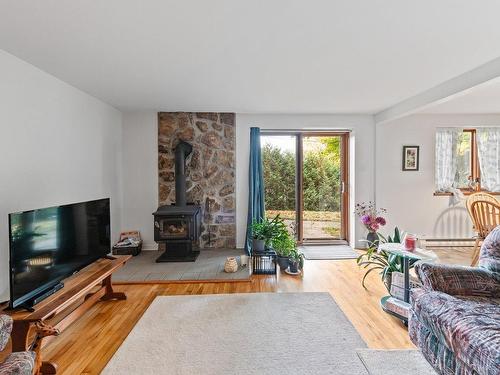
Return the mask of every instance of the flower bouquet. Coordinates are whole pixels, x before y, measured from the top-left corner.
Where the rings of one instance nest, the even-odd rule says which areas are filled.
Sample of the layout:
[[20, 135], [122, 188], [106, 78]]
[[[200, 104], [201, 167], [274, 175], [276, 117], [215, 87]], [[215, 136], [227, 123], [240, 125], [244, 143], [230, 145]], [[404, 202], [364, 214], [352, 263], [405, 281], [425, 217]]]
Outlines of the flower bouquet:
[[356, 214], [360, 219], [361, 223], [366, 227], [369, 232], [367, 239], [369, 242], [373, 242], [377, 241], [378, 237], [376, 234], [380, 227], [386, 225], [386, 220], [383, 216], [387, 211], [386, 209], [382, 208], [377, 209], [372, 201], [357, 203], [355, 208]]

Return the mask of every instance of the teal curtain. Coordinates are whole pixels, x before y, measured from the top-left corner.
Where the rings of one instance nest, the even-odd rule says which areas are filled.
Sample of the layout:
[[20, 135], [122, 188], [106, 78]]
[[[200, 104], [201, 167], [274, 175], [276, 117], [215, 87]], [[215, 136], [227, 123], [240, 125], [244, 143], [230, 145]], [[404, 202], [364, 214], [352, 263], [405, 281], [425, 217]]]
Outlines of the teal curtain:
[[245, 245], [245, 250], [249, 256], [252, 251], [252, 240], [251, 225], [254, 220], [260, 221], [265, 217], [264, 196], [264, 187], [263, 170], [261, 150], [260, 139], [260, 129], [256, 127], [252, 127], [250, 130], [250, 150], [249, 173], [249, 189], [248, 204], [247, 225], [247, 229]]

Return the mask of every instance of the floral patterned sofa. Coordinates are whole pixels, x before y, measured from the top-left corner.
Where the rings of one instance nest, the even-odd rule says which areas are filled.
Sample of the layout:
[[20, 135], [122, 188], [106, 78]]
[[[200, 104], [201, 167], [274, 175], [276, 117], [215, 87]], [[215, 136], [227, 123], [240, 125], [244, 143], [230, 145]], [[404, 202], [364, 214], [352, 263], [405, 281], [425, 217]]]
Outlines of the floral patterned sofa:
[[411, 305], [409, 321], [409, 334], [411, 339], [421, 350], [424, 356], [439, 374], [465, 374], [500, 375], [500, 225], [488, 235], [481, 248], [479, 267], [464, 267], [425, 263], [416, 263], [415, 268], [423, 287], [411, 290]]
[[[9, 355], [3, 363], [0, 363], [0, 375], [30, 375], [34, 373], [36, 353], [31, 351], [27, 351], [23, 352], [14, 352]], [[0, 315], [0, 351], [4, 350], [9, 340], [13, 324], [12, 317], [5, 315]]]

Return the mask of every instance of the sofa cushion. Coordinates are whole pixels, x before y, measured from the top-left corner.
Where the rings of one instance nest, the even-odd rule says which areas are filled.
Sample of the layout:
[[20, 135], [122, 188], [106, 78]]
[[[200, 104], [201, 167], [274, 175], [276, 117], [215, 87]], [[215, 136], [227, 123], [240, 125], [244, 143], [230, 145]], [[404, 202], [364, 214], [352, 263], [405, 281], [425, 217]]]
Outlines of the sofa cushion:
[[412, 342], [420, 349], [422, 354], [435, 370], [438, 374], [447, 375], [466, 375], [477, 374], [477, 372], [473, 371], [469, 366], [455, 356], [455, 354], [442, 343], [427, 327], [420, 323], [413, 311], [410, 311], [408, 330]]
[[453, 352], [457, 358], [480, 374], [500, 374], [500, 299], [491, 299], [480, 297], [458, 297], [435, 291], [412, 290], [412, 308], [419, 321], [423, 324], [445, 345]]
[[500, 298], [500, 273], [496, 273], [489, 270], [477, 267], [469, 267], [423, 262], [419, 262], [415, 264], [415, 270], [422, 284], [424, 289], [438, 291], [457, 296], [472, 296], [483, 297]]
[[7, 315], [0, 315], [0, 351], [4, 349], [7, 344], [9, 340], [10, 336], [13, 326], [13, 321], [11, 317]]
[[482, 245], [480, 253], [479, 266], [488, 270], [494, 272], [500, 273], [500, 226], [498, 226], [491, 231], [485, 239]]
[[32, 375], [35, 361], [35, 353], [31, 351], [26, 351], [24, 352], [15, 352], [10, 354], [4, 362], [0, 364], [0, 375]]

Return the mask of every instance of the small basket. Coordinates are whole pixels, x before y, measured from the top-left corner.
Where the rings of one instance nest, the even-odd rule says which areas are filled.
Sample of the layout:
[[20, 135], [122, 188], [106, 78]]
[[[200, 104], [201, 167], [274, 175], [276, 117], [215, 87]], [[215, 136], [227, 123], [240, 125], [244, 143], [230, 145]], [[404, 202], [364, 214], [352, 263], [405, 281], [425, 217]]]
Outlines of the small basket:
[[115, 244], [112, 249], [112, 255], [130, 255], [137, 256], [142, 250], [142, 240], [139, 231], [127, 231], [120, 234], [119, 242], [123, 241], [127, 239], [133, 239], [139, 242], [137, 246], [118, 246]]
[[252, 255], [252, 274], [277, 274], [277, 260], [276, 262], [277, 255], [275, 251], [269, 250], [261, 252], [254, 251]]
[[228, 273], [234, 273], [238, 271], [238, 265], [235, 257], [228, 257], [225, 262], [224, 269], [225, 272]]
[[141, 243], [137, 246], [133, 246], [121, 247], [113, 246], [112, 253], [114, 255], [131, 255], [136, 256], [140, 254], [142, 250], [142, 240]]

